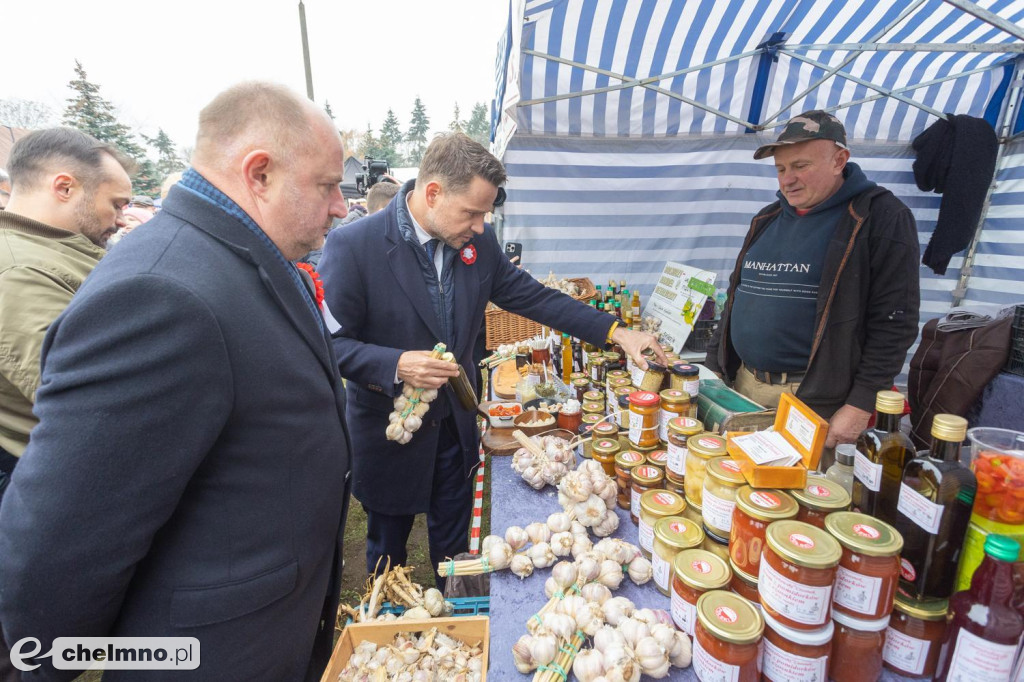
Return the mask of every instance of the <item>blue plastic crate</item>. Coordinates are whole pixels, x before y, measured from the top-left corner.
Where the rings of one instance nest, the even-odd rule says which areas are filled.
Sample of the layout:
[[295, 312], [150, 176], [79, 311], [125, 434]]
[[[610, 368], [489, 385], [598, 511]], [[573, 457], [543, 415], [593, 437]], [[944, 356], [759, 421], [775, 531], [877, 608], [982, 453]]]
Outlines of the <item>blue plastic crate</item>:
[[[459, 617], [483, 615], [489, 615], [489, 597], [486, 596], [482, 597], [451, 598], [446, 600], [453, 604], [454, 610], [451, 617]], [[389, 614], [394, 614], [399, 617], [407, 608], [400, 605], [394, 605], [389, 602], [384, 602], [379, 610], [378, 615]], [[352, 623], [351, 619], [347, 619], [346, 625]]]

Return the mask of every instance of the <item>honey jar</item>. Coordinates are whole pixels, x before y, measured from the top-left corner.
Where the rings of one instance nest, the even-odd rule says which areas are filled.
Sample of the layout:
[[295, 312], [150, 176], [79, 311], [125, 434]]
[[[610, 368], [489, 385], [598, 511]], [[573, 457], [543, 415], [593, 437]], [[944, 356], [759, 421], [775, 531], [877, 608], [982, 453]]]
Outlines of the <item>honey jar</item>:
[[706, 466], [709, 458], [726, 455], [726, 443], [724, 438], [713, 434], [704, 433], [687, 439], [687, 454], [685, 464], [685, 475], [686, 497], [692, 499], [702, 505], [703, 486], [706, 475]]
[[689, 407], [690, 399], [688, 394], [681, 390], [667, 389], [660, 392], [661, 402], [661, 407], [659, 423], [659, 439], [664, 443], [668, 443], [668, 424], [671, 419], [678, 417], [685, 417], [689, 416]]
[[677, 516], [659, 519], [655, 524], [652, 558], [653, 579], [659, 592], [669, 597], [673, 570], [672, 566], [675, 556], [681, 551], [700, 547], [704, 539], [704, 534], [699, 523], [695, 523], [683, 517]]
[[[592, 458], [601, 464], [606, 474], [614, 478], [615, 457], [620, 450], [618, 439], [603, 438], [597, 439], [596, 436], [591, 445]], [[596, 432], [596, 428], [592, 431]]]
[[703, 426], [695, 419], [687, 417], [676, 417], [669, 420], [668, 427], [668, 441], [667, 450], [668, 454], [667, 475], [680, 482], [684, 481], [686, 472], [687, 446], [688, 439], [703, 432]]
[[728, 538], [731, 531], [733, 511], [735, 507], [736, 491], [746, 483], [738, 464], [729, 457], [715, 457], [708, 460], [706, 470], [707, 474], [703, 484], [702, 509], [704, 523], [710, 531], [721, 537]]
[[679, 515], [685, 507], [685, 500], [674, 493], [664, 490], [651, 490], [642, 494], [640, 498], [640, 509], [638, 529], [639, 544], [642, 555], [650, 561], [652, 555], [655, 525], [658, 520]]

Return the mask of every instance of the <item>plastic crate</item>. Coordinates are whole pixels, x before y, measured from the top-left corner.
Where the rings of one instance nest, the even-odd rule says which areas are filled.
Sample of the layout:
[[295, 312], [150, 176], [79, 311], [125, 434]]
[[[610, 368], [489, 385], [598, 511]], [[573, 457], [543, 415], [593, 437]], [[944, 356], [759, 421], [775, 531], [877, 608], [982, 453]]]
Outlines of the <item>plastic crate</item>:
[[[451, 617], [460, 617], [484, 615], [489, 615], [489, 596], [477, 597], [451, 598], [445, 600], [453, 604], [454, 610]], [[394, 605], [389, 602], [384, 602], [377, 615], [393, 614], [400, 616], [407, 608], [400, 605]], [[352, 621], [350, 617], [346, 622], [346, 625], [351, 624]]]

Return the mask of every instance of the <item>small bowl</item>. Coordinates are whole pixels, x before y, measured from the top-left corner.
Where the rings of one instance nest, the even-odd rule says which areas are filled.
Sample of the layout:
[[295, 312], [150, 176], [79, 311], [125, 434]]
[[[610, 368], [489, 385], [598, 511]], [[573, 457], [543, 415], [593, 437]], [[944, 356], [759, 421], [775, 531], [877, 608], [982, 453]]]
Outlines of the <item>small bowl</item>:
[[[544, 411], [536, 410], [528, 410], [513, 419], [514, 426], [528, 436], [532, 436], [545, 433], [557, 428], [557, 421], [555, 416]], [[524, 422], [529, 422], [546, 417], [549, 421], [536, 425], [524, 425]]]
[[497, 428], [511, 428], [515, 417], [522, 414], [522, 407], [519, 403], [513, 402], [504, 402], [492, 404], [489, 410], [495, 407], [514, 408], [518, 408], [517, 414], [506, 416], [500, 416], [492, 415], [488, 410], [488, 418], [492, 427]]

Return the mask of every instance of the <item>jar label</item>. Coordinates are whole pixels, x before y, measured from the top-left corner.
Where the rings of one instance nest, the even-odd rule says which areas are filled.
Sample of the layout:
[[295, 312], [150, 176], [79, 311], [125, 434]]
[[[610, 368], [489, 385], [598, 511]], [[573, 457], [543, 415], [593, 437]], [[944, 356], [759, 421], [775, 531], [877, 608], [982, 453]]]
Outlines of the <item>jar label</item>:
[[807, 486], [806, 491], [807, 493], [816, 497], [827, 498], [831, 496], [831, 493], [829, 489], [823, 486], [815, 484]]
[[639, 518], [640, 514], [640, 500], [641, 494], [637, 491], [635, 487], [631, 486], [631, 495], [630, 512], [633, 517]]
[[653, 541], [654, 537], [653, 528], [649, 525], [641, 518], [638, 525], [639, 544], [642, 549], [648, 552], [652, 552], [653, 548]]
[[720, 440], [709, 438], [699, 438], [697, 441], [698, 444], [705, 448], [712, 449], [718, 449], [722, 444]]
[[726, 606], [720, 606], [715, 609], [715, 616], [722, 622], [728, 624], [733, 624], [738, 620], [738, 616], [734, 610]]
[[930, 645], [928, 641], [912, 637], [889, 626], [887, 630], [883, 652], [883, 660], [890, 665], [904, 672], [916, 675], [923, 674], [929, 651]]
[[632, 384], [637, 387], [641, 386], [644, 378], [645, 370], [641, 369], [634, 364], [630, 369], [630, 375]]
[[668, 424], [670, 420], [678, 415], [663, 408], [660, 412], [659, 419], [659, 437], [662, 442], [668, 442]]
[[740, 666], [727, 664], [715, 658], [703, 648], [699, 639], [693, 638], [693, 653], [692, 662], [694, 671], [699, 679], [717, 682], [739, 682]]
[[705, 479], [702, 501], [702, 512], [704, 523], [713, 530], [724, 531], [723, 535], [728, 535], [732, 526], [732, 517], [736, 502], [721, 498], [711, 492], [707, 486], [709, 480]]
[[855, 453], [854, 470], [855, 478], [860, 481], [865, 487], [874, 492], [879, 492], [882, 478], [882, 473], [883, 465], [880, 463], [874, 464], [863, 454], [858, 449]]
[[973, 682], [1001, 682], [1009, 679], [1017, 647], [1013, 645], [990, 642], [962, 628], [958, 634], [954, 651], [947, 676], [947, 680], [969, 680]]
[[690, 567], [696, 572], [703, 575], [710, 573], [712, 570], [710, 563], [704, 560], [696, 560], [691, 562]]
[[879, 539], [881, 535], [879, 531], [873, 527], [865, 524], [858, 524], [853, 524], [853, 531], [858, 535], [865, 538], [873, 540]]
[[813, 549], [815, 545], [814, 541], [807, 536], [799, 533], [794, 533], [789, 535], [789, 542], [796, 547], [803, 549]]
[[631, 443], [639, 445], [641, 443], [644, 436], [644, 416], [630, 411], [628, 423], [629, 425], [629, 433], [628, 437]]
[[679, 476], [685, 476], [685, 471], [687, 447], [673, 444], [670, 439], [668, 446], [668, 451], [667, 466], [668, 470]]
[[684, 380], [683, 383], [682, 390], [689, 394], [692, 399], [697, 397], [699, 393], [699, 377], [698, 379], [688, 380]]
[[777, 613], [795, 622], [818, 626], [823, 625], [828, 621], [832, 586], [809, 586], [794, 581], [782, 575], [766, 560], [761, 560], [759, 568], [759, 592], [762, 603], [770, 607]]
[[762, 679], [767, 679], [790, 682], [823, 682], [826, 678], [828, 656], [810, 658], [796, 655], [781, 649], [765, 638], [763, 642]]
[[668, 506], [673, 504], [677, 502], [677, 496], [662, 492], [656, 493], [653, 497], [654, 501], [663, 506]]
[[912, 564], [908, 559], [901, 557], [900, 562], [900, 575], [905, 581], [914, 582], [916, 578], [916, 572]]
[[841, 566], [838, 569], [835, 584], [834, 602], [865, 616], [875, 619], [882, 586], [882, 578], [866, 576]]
[[652, 556], [653, 577], [656, 585], [663, 591], [668, 591], [671, 572], [671, 563], [662, 559], [655, 551]]
[[938, 533], [941, 523], [944, 507], [931, 501], [904, 483], [901, 483], [901, 487], [897, 510], [933, 536]]
[[761, 507], [768, 508], [774, 508], [781, 505], [781, 500], [775, 495], [771, 493], [761, 492], [753, 492], [750, 496], [751, 502]]
[[726, 470], [735, 473], [741, 473], [739, 465], [733, 460], [726, 460], [721, 462], [721, 467]]
[[673, 588], [671, 598], [671, 615], [676, 627], [687, 634], [692, 637], [694, 632], [696, 620], [696, 606], [683, 599]]

